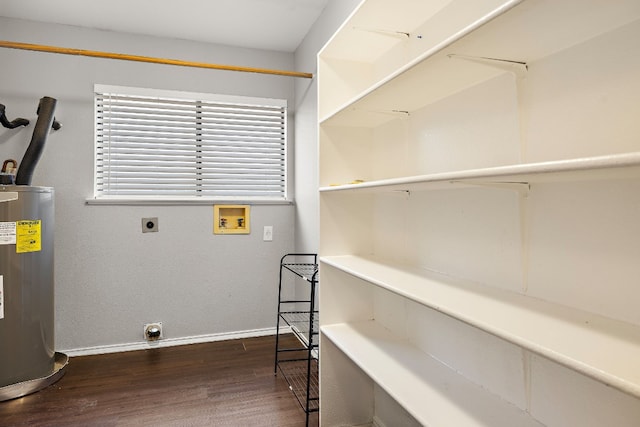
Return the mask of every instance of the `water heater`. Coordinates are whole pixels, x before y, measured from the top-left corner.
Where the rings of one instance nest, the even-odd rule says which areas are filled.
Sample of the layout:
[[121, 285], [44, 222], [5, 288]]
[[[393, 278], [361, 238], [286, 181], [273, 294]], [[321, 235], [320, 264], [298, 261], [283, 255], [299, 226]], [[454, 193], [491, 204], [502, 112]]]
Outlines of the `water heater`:
[[40, 122], [43, 114], [52, 115], [55, 101], [46, 100], [45, 111], [41, 111], [43, 104], [41, 100], [34, 136], [21, 165], [22, 173], [18, 169], [18, 178], [26, 182], [7, 185], [0, 184], [0, 401], [20, 397], [46, 387], [61, 377], [68, 360], [66, 356], [55, 352], [54, 321], [54, 193], [53, 188], [30, 186], [31, 174], [42, 149], [42, 145], [51, 126], [52, 118], [44, 118], [44, 124]]

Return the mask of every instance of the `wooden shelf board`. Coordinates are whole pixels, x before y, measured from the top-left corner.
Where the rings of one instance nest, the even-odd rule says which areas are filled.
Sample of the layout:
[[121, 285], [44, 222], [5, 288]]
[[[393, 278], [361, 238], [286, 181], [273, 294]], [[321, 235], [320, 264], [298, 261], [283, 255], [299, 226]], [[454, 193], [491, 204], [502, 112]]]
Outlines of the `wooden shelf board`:
[[327, 256], [320, 258], [321, 262], [462, 321], [588, 376], [633, 396], [640, 397], [640, 371], [637, 364], [640, 359], [640, 327], [587, 312], [533, 298], [446, 276], [420, 269], [387, 263], [378, 259], [353, 256]]
[[[429, 356], [408, 342], [397, 338], [374, 321], [325, 325], [320, 331], [358, 365], [370, 377], [423, 425], [436, 426], [475, 426], [510, 427], [515, 425], [525, 427], [542, 426], [522, 410], [483, 389]], [[465, 402], [465, 406], [461, 407], [459, 402]]]

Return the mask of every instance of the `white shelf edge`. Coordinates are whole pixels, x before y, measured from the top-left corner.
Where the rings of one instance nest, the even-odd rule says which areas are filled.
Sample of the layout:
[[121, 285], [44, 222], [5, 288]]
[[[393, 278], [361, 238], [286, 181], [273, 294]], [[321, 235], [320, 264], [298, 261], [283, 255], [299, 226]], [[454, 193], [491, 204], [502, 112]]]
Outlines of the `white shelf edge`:
[[[358, 94], [346, 101], [323, 117], [319, 119], [320, 126], [341, 112], [348, 109], [354, 104], [377, 90], [397, 77], [405, 73], [424, 61], [433, 56], [467, 35], [526, 0], [510, 0], [473, 22], [424, 52], [420, 55], [403, 66], [397, 69], [392, 73], [380, 79]], [[318, 54], [318, 60], [322, 55], [322, 51], [329, 45], [331, 39]]]
[[[407, 341], [399, 339], [374, 321], [336, 324], [323, 326], [321, 332], [415, 418], [424, 425], [435, 426], [481, 426], [508, 427], [513, 426], [530, 427], [542, 425], [523, 410], [480, 387], [423, 352]], [[467, 403], [462, 410], [458, 403], [461, 400]]]
[[[640, 397], [640, 370], [637, 365], [640, 358], [640, 327], [591, 313], [471, 282], [420, 269], [387, 263], [372, 257], [344, 256], [321, 256], [320, 262], [443, 313], [549, 359], [635, 397]], [[606, 351], [594, 351], [594, 349], [606, 349]]]
[[[320, 187], [319, 192], [350, 191], [370, 191], [380, 189], [385, 189], [392, 191], [419, 189], [426, 186], [434, 186], [438, 184], [464, 184], [517, 183], [525, 183], [549, 181], [567, 179], [577, 174], [585, 174], [596, 171], [611, 172], [612, 177], [618, 176], [632, 168], [640, 168], [640, 152], [627, 153], [562, 160], [503, 166], [405, 177], [364, 182], [357, 184], [348, 184], [324, 187]], [[615, 171], [620, 172], [617, 176]]]

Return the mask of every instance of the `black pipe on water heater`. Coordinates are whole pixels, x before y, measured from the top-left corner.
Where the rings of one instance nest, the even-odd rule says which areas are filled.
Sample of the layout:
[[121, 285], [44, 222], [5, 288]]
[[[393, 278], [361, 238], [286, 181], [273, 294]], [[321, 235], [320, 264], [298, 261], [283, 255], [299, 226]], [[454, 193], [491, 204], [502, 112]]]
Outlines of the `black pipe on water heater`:
[[22, 118], [17, 118], [12, 121], [9, 121], [5, 113], [6, 107], [2, 104], [0, 104], [0, 123], [6, 128], [12, 129], [16, 128], [20, 126], [26, 126], [29, 124], [29, 120]]
[[[31, 185], [33, 173], [42, 153], [48, 134], [54, 123], [54, 114], [57, 100], [49, 97], [44, 97], [40, 100], [37, 112], [38, 116], [32, 136], [31, 141], [24, 155], [17, 172], [15, 183], [17, 185]], [[60, 126], [56, 123], [58, 128]]]

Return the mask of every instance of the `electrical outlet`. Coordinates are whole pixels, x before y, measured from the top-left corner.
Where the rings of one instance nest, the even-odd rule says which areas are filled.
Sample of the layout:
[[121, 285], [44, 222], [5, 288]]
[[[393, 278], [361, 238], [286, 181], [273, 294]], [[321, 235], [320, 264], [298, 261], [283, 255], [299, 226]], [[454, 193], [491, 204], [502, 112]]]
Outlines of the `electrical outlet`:
[[264, 226], [263, 237], [263, 241], [272, 241], [273, 239], [273, 226]]
[[162, 322], [156, 322], [154, 323], [145, 324], [143, 329], [143, 333], [145, 340], [150, 341], [156, 341], [160, 339], [163, 339], [163, 335]]
[[154, 232], [158, 232], [158, 220], [157, 216], [152, 218], [142, 218], [142, 231], [143, 233]]

